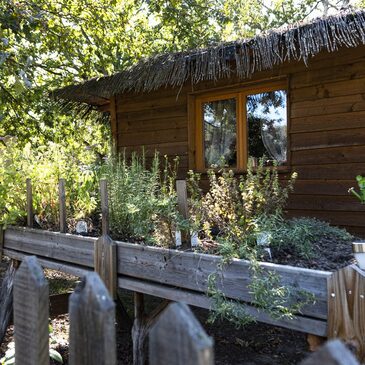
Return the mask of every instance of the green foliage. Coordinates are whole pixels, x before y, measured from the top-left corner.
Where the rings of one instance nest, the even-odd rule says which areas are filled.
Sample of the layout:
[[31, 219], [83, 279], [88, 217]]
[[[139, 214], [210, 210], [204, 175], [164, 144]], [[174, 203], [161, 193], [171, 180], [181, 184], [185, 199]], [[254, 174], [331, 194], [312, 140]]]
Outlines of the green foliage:
[[170, 246], [174, 240], [174, 230], [179, 229], [183, 221], [177, 210], [177, 198], [175, 188], [175, 184], [177, 165], [177, 159], [171, 166], [166, 157], [162, 165], [158, 154], [156, 152], [149, 169], [147, 167], [145, 155], [132, 154], [129, 160], [125, 154], [115, 155], [110, 157], [103, 169], [103, 175], [109, 182], [110, 227], [113, 234], [124, 238], [142, 240], [147, 243], [157, 244]]
[[[0, 365], [14, 365], [15, 363], [15, 342], [13, 341], [8, 344], [7, 349], [4, 356], [0, 360]], [[49, 349], [50, 358], [63, 365], [63, 361], [62, 357], [59, 352], [52, 348]], [[49, 326], [50, 338], [51, 344], [52, 342], [52, 334], [53, 330], [52, 326]]]
[[365, 177], [359, 175], [355, 177], [358, 184], [359, 190], [357, 193], [353, 187], [349, 189], [349, 192], [353, 194], [360, 202], [360, 203], [365, 204]]
[[[75, 122], [83, 123], [75, 114], [68, 118], [60, 117], [59, 111], [49, 100], [49, 92], [53, 89], [94, 77], [108, 75], [126, 68], [141, 58], [166, 51], [178, 51], [190, 48], [203, 47], [220, 40], [229, 40], [249, 37], [269, 28], [299, 21], [327, 11], [329, 1], [303, 0], [273, 0], [264, 2], [260, 0], [207, 0], [116, 0], [112, 1], [100, 0], [96, 2], [91, 0], [30, 0], [26, 1], [4, 0], [0, 2], [0, 100], [0, 136], [13, 135], [24, 141], [29, 141], [30, 137], [35, 135], [46, 140], [54, 140], [54, 132], [61, 134]], [[340, 9], [342, 5], [340, 1], [330, 6]]]
[[197, 231], [199, 224], [206, 239], [214, 239], [217, 245], [215, 252], [223, 257], [217, 268], [217, 272], [209, 277], [207, 294], [213, 299], [212, 311], [210, 321], [224, 318], [240, 326], [252, 321], [252, 316], [247, 313], [246, 306], [239, 302], [227, 299], [217, 285], [218, 273], [223, 271], [225, 266], [230, 263], [233, 258], [244, 258], [250, 260], [251, 281], [249, 286], [252, 296], [252, 304], [257, 308], [266, 312], [274, 318], [293, 318], [293, 314], [299, 312], [302, 307], [314, 301], [313, 295], [303, 292], [297, 288], [283, 285], [279, 277], [275, 272], [263, 270], [259, 263], [264, 248], [258, 242], [263, 239], [267, 245], [276, 238], [273, 233], [279, 225], [283, 223], [283, 210], [287, 199], [296, 178], [296, 174], [292, 175], [286, 186], [280, 184], [277, 167], [265, 168], [264, 163], [265, 159], [262, 157], [257, 168], [249, 167], [246, 176], [236, 177], [233, 172], [223, 168], [218, 173], [211, 169], [208, 174], [210, 186], [209, 190], [205, 195], [198, 189], [199, 175], [191, 173], [189, 187], [192, 198], [190, 202], [192, 218]]
[[15, 138], [4, 138], [0, 147], [0, 224], [5, 225], [14, 223], [25, 216], [26, 206], [26, 193], [25, 182], [26, 178], [31, 178], [33, 187], [33, 206], [38, 222], [42, 227], [46, 228], [57, 224], [59, 207], [58, 200], [58, 182], [61, 177], [66, 180], [67, 213], [68, 217], [78, 219], [90, 215], [97, 207], [98, 202], [97, 185], [98, 176], [97, 157], [93, 150], [87, 149], [81, 144], [62, 145], [51, 142], [33, 149], [30, 142], [23, 147]]
[[272, 237], [271, 246], [275, 251], [285, 251], [289, 253], [294, 257], [309, 259], [314, 256], [313, 248], [315, 244], [324, 238], [334, 242], [341, 241], [347, 241], [350, 243], [353, 237], [344, 229], [332, 226], [315, 218], [303, 217], [286, 220], [281, 219], [271, 230]]
[[285, 187], [280, 184], [276, 166], [269, 168], [264, 167], [264, 158], [261, 158], [255, 172], [250, 165], [245, 176], [236, 177], [231, 170], [221, 169], [218, 173], [212, 169], [208, 171], [210, 187], [207, 194], [203, 194], [198, 188], [200, 176], [191, 172], [189, 176], [189, 189], [192, 197], [190, 201], [191, 219], [196, 227], [202, 226], [205, 236], [209, 238], [215, 237], [220, 244], [219, 246], [226, 250], [227, 241], [234, 246], [231, 249], [233, 257], [247, 258], [245, 253], [249, 253], [251, 249], [256, 247], [256, 235], [273, 222], [282, 216], [283, 208], [296, 178], [295, 172]]

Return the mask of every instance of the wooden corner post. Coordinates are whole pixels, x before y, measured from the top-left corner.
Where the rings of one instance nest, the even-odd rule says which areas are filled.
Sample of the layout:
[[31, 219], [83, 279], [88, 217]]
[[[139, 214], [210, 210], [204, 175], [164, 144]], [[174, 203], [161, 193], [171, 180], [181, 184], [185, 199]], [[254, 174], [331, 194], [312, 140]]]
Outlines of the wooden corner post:
[[117, 248], [116, 244], [109, 235], [109, 211], [108, 202], [107, 181], [103, 179], [100, 182], [101, 203], [102, 219], [102, 236], [95, 242], [94, 253], [94, 264], [95, 270], [100, 276], [111, 295], [114, 300], [117, 299]]
[[356, 350], [358, 358], [362, 364], [365, 360], [365, 271], [363, 271], [355, 265], [350, 265], [333, 273], [329, 280], [328, 289], [328, 338], [340, 338]]

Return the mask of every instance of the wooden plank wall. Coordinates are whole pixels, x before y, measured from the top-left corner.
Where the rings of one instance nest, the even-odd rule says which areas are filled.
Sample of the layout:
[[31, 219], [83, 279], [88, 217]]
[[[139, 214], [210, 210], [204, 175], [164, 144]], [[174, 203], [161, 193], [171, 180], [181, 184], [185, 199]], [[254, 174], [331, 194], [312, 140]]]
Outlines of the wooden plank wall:
[[[342, 49], [335, 53], [322, 53], [311, 60], [307, 68], [302, 62], [285, 63], [272, 70], [257, 73], [249, 82], [264, 80], [280, 76], [289, 77], [289, 127], [291, 171], [297, 171], [299, 176], [294, 193], [291, 197], [288, 207], [289, 214], [293, 216], [314, 216], [336, 225], [345, 226], [355, 233], [365, 236], [365, 206], [361, 205], [346, 191], [356, 184], [354, 179], [357, 174], [365, 174], [365, 46], [352, 49]], [[188, 166], [188, 97], [189, 93], [235, 85], [240, 81], [233, 79], [216, 82], [203, 82], [193, 87], [189, 84], [180, 89], [163, 89], [143, 95], [119, 95], [116, 99], [117, 139], [119, 149], [126, 148], [127, 152], [140, 150], [140, 146], [144, 146], [150, 157], [156, 148], [164, 155], [180, 157], [179, 177], [184, 179]]]

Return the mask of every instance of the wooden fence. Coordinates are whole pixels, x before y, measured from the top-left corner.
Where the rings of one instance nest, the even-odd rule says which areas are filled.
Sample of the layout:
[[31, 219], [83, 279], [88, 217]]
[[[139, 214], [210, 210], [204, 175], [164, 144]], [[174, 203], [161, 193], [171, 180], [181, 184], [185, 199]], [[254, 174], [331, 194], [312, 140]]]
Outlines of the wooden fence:
[[[117, 365], [115, 318], [115, 304], [106, 287], [96, 272], [90, 272], [83, 279], [69, 299], [69, 318], [70, 322], [69, 341], [69, 365]], [[44, 276], [42, 268], [34, 255], [25, 258], [16, 273], [14, 281], [14, 314], [15, 336], [15, 365], [44, 365], [49, 364], [49, 296], [48, 283]], [[162, 313], [149, 332], [149, 364], [154, 365], [214, 365], [214, 360], [213, 340], [208, 336], [187, 305], [180, 303], [171, 303]], [[357, 361], [341, 342], [337, 340], [326, 344], [322, 349], [301, 363], [303, 365], [335, 364], [340, 365], [358, 365]]]
[[[330, 272], [266, 263], [260, 263], [264, 271], [271, 271], [279, 275], [282, 284], [312, 293], [315, 298], [315, 304], [306, 306], [292, 319], [274, 319], [255, 306], [249, 287], [251, 280], [250, 263], [243, 260], [234, 260], [222, 270], [217, 272], [221, 258], [217, 256], [115, 241], [109, 237], [108, 202], [106, 181], [101, 181], [102, 235], [98, 238], [85, 237], [64, 233], [66, 229], [65, 194], [63, 180], [59, 186], [60, 210], [60, 232], [55, 232], [33, 229], [32, 190], [31, 181], [27, 180], [28, 227], [8, 227], [0, 237], [0, 256], [4, 254], [14, 260], [23, 261], [34, 254], [41, 266], [72, 274], [80, 277], [89, 275], [93, 270], [97, 271], [112, 298], [116, 300], [118, 288], [124, 288], [135, 292], [135, 319], [133, 329], [134, 355], [134, 364], [144, 364], [145, 339], [164, 308], [165, 303], [150, 316], [145, 315], [143, 307], [143, 293], [174, 301], [209, 309], [212, 305], [211, 299], [206, 295], [209, 275], [218, 274], [217, 286], [227, 298], [245, 302], [247, 313], [255, 317], [258, 321], [324, 337], [338, 337], [348, 340], [356, 340], [360, 345], [359, 358], [365, 358], [365, 343], [362, 328], [363, 319], [360, 314], [365, 312], [365, 305], [363, 299], [365, 291], [365, 278], [359, 270], [347, 268], [346, 277], [356, 278], [344, 281], [342, 273], [334, 274]], [[180, 210], [186, 215], [185, 193], [184, 184], [179, 184], [180, 197], [179, 202]], [[0, 339], [3, 330], [1, 319], [7, 317], [10, 312], [0, 309]], [[346, 301], [346, 293], [355, 293], [354, 288], [359, 295]]]

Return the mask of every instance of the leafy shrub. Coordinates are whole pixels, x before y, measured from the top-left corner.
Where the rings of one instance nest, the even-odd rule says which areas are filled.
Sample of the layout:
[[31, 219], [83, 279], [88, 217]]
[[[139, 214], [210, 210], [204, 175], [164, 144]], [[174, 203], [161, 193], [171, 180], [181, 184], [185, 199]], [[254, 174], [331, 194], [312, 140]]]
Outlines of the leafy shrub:
[[344, 241], [352, 241], [352, 236], [344, 229], [332, 226], [329, 223], [321, 221], [315, 218], [303, 217], [286, 220], [280, 220], [272, 231], [271, 230], [272, 236], [271, 246], [276, 250], [281, 251], [285, 250], [295, 256], [303, 258], [311, 258], [314, 254], [313, 250], [314, 244], [323, 239], [333, 240], [333, 242]]
[[275, 224], [282, 216], [284, 206], [296, 178], [296, 174], [292, 175], [286, 186], [280, 184], [277, 170], [275, 166], [269, 169], [264, 167], [264, 159], [260, 159], [259, 165], [254, 172], [250, 166], [245, 176], [236, 177], [231, 170], [223, 169], [217, 172], [213, 170], [208, 171], [209, 182], [210, 186], [209, 191], [205, 194], [198, 188], [201, 175], [190, 172], [189, 181], [189, 188], [191, 196], [190, 203], [191, 218], [196, 230], [201, 229], [206, 238], [214, 238], [219, 244], [218, 248], [223, 257], [231, 257], [249, 258], [251, 251], [256, 249], [257, 235]]
[[158, 244], [170, 246], [174, 240], [174, 233], [176, 229], [183, 221], [177, 210], [177, 197], [175, 189], [175, 184], [177, 165], [177, 159], [172, 166], [166, 158], [162, 165], [159, 156], [155, 154], [150, 167], [147, 168], [145, 156], [134, 154], [128, 159], [125, 154], [114, 155], [109, 158], [103, 169], [103, 175], [108, 181], [109, 191], [110, 225], [112, 234], [129, 239], [142, 240], [147, 243]]
[[48, 142], [47, 145], [33, 146], [29, 143], [23, 146], [17, 142], [16, 138], [7, 137], [2, 139], [0, 146], [0, 225], [12, 224], [26, 216], [26, 191], [25, 182], [26, 178], [31, 178], [33, 187], [33, 207], [39, 224], [45, 228], [58, 224], [58, 213], [59, 209], [58, 196], [58, 180], [63, 177], [66, 181], [66, 205], [68, 217], [78, 219], [89, 215], [97, 208], [98, 198], [98, 166], [95, 154], [91, 151], [80, 145], [65, 146], [54, 142]]

